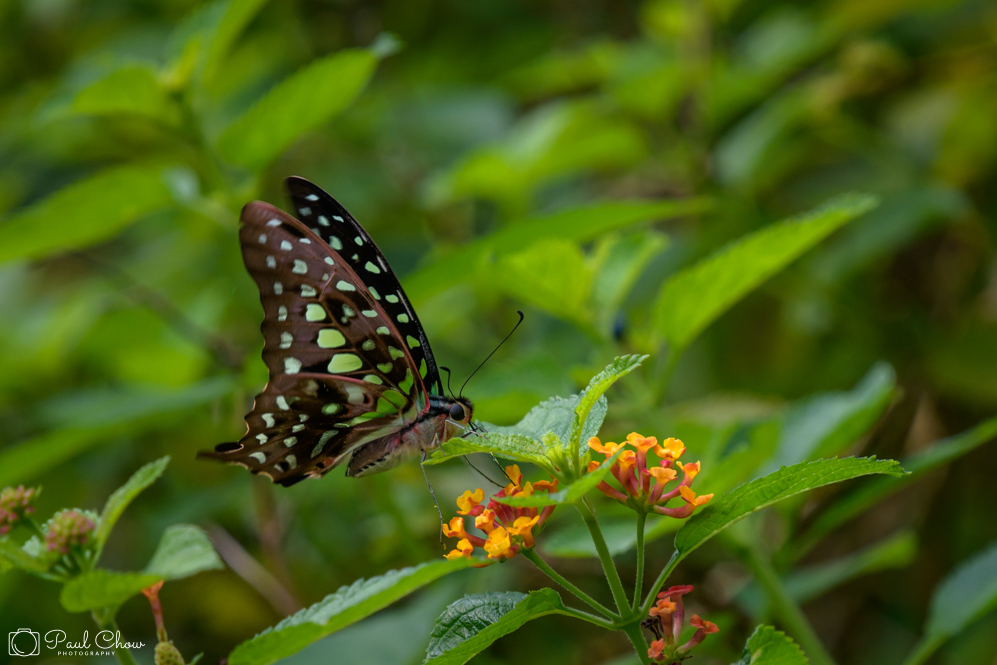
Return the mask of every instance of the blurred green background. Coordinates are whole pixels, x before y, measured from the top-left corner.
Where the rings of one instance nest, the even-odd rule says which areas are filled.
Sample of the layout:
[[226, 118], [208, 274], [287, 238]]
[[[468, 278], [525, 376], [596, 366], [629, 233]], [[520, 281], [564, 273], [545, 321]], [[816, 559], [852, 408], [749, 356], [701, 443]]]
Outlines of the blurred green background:
[[[256, 197], [286, 207], [280, 183], [287, 174], [304, 175], [332, 193], [369, 230], [403, 280], [442, 363], [462, 382], [525, 310], [526, 323], [466, 389], [483, 420], [507, 425], [547, 396], [571, 394], [620, 352], [649, 352], [652, 360], [613, 392], [603, 438], [680, 435], [705, 468], [698, 491], [723, 491], [771, 465], [805, 458], [779, 443], [795, 436], [819, 442], [820, 417], [831, 418], [841, 441], [821, 450], [904, 458], [997, 412], [997, 221], [997, 6], [986, 0], [916, 0], [556, 2], [259, 1], [203, 4], [189, 0], [0, 0], [0, 484], [42, 483], [41, 517], [63, 507], [96, 508], [136, 467], [167, 453], [174, 459], [164, 478], [141, 496], [116, 529], [103, 565], [137, 570], [148, 560], [165, 525], [186, 521], [206, 527], [232, 569], [168, 584], [162, 593], [170, 635], [184, 653], [215, 662], [239, 642], [346, 583], [439, 556], [437, 514], [416, 465], [358, 481], [331, 475], [284, 491], [238, 469], [194, 461], [195, 451], [242, 436], [242, 416], [265, 381], [258, 295], [242, 264], [237, 241], [238, 209]], [[891, 548], [803, 606], [839, 663], [898, 664], [921, 632], [932, 589], [946, 572], [997, 538], [994, 485], [997, 453], [985, 445], [918, 481], [810, 548], [799, 562], [816, 566], [885, 542]], [[660, 330], [662, 286], [670, 276], [737, 238], [853, 189], [876, 194], [882, 202], [735, 304], [679, 355]], [[294, 663], [412, 663], [421, 658], [435, 615], [465, 591], [538, 588], [545, 578], [518, 560], [454, 577], [297, 655]], [[696, 652], [695, 663], [730, 663], [765, 610], [752, 603], [747, 572], [719, 548], [708, 547], [681, 566], [673, 583], [696, 583], [695, 606], [724, 630]], [[564, 618], [545, 618], [500, 641], [473, 663], [624, 663], [630, 648], [622, 635], [594, 633]], [[0, 577], [0, 636], [21, 627], [83, 633], [91, 619], [62, 610], [56, 585], [11, 572]], [[943, 648], [930, 662], [989, 665], [997, 662], [997, 616], [989, 614]], [[833, 489], [770, 517], [773, 549], [838, 496]], [[460, 491], [483, 482], [463, 464], [432, 468], [430, 477], [446, 511]], [[128, 639], [154, 640], [152, 617], [140, 597], [126, 605], [119, 621]], [[597, 561], [564, 555], [554, 563], [592, 593], [604, 593]], [[562, 508], [539, 543], [562, 530], [562, 551], [578, 518]], [[649, 545], [649, 568], [656, 572], [671, 553], [668, 537]]]

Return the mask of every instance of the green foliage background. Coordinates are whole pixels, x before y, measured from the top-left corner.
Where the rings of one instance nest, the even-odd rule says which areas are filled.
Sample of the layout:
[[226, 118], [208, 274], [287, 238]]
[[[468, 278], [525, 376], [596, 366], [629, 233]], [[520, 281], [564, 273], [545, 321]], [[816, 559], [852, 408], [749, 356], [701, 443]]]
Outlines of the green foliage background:
[[[242, 414], [265, 381], [258, 296], [241, 263], [236, 237], [238, 209], [254, 197], [285, 205], [280, 183], [290, 173], [316, 181], [346, 205], [379, 243], [411, 295], [440, 360], [462, 381], [525, 310], [527, 322], [467, 388], [483, 420], [512, 424], [542, 398], [574, 393], [617, 354], [651, 352], [652, 360], [613, 389], [604, 438], [619, 440], [630, 431], [681, 437], [705, 466], [698, 490], [721, 492], [779, 465], [850, 451], [902, 459], [992, 416], [997, 408], [997, 260], [994, 249], [997, 148], [997, 13], [991, 3], [972, 0], [539, 2], [262, 2], [0, 0], [0, 484], [42, 483], [41, 515], [69, 505], [94, 509], [139, 466], [169, 453], [171, 468], [125, 513], [106, 548], [104, 566], [142, 570], [166, 525], [182, 522], [204, 526], [232, 568], [166, 584], [162, 596], [171, 637], [185, 653], [216, 661], [253, 634], [355, 579], [439, 557], [437, 516], [416, 466], [357, 481], [331, 476], [282, 491], [241, 471], [194, 461], [194, 452], [243, 434]], [[767, 517], [777, 561], [821, 568], [832, 580], [799, 592], [817, 631], [841, 663], [898, 663], [922, 633], [934, 588], [947, 572], [997, 539], [992, 479], [997, 471], [991, 431], [952, 453], [950, 466], [922, 476], [822, 539], [839, 487]], [[421, 661], [436, 614], [462, 593], [541, 587], [539, 573], [517, 562], [458, 575], [287, 660], [296, 663], [405, 663]], [[696, 652], [697, 662], [732, 662], [766, 611], [743, 568], [710, 544], [681, 564], [674, 581], [697, 584], [696, 606], [724, 630]], [[620, 635], [596, 635], [563, 617], [547, 617], [500, 641], [474, 663], [603, 663], [628, 654]], [[93, 630], [88, 618], [61, 610], [57, 586], [11, 572], [0, 577], [0, 636], [16, 628]], [[945, 646], [931, 662], [990, 665], [997, 649], [997, 617], [991, 612]], [[462, 464], [429, 469], [445, 510], [462, 490], [482, 483]], [[135, 598], [118, 618], [127, 639], [155, 639], [145, 599]], [[560, 511], [540, 540], [567, 558], [575, 516]], [[852, 189], [878, 196], [878, 208], [865, 198], [838, 199], [831, 214], [766, 229]], [[594, 559], [564, 559], [566, 572], [597, 594], [602, 573]], [[730, 247], [715, 272], [680, 272], [728, 243], [765, 227], [763, 234]], [[650, 545], [648, 569], [660, 569], [671, 552], [667, 538]]]

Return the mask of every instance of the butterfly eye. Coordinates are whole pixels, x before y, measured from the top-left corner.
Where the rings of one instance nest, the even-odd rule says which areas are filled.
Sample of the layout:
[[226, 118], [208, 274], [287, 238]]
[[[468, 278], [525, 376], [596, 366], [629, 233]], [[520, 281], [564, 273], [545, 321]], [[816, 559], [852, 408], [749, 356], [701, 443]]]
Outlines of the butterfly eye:
[[465, 417], [465, 411], [463, 406], [459, 403], [455, 403], [451, 405], [449, 410], [450, 418], [457, 421], [462, 421]]

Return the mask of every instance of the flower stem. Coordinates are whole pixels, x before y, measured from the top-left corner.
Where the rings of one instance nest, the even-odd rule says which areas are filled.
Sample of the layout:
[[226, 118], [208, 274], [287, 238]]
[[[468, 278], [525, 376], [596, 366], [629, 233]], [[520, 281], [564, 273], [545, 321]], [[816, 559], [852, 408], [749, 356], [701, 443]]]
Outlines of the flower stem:
[[637, 567], [632, 609], [637, 613], [641, 600], [641, 595], [643, 586], [644, 568], [645, 564], [644, 545], [644, 535], [646, 519], [646, 513], [642, 512], [638, 512], [637, 517], [637, 539], [636, 543], [637, 549]]
[[676, 551], [654, 581], [640, 609], [639, 616], [647, 616], [655, 601], [658, 593], [681, 559], [678, 552]]
[[651, 661], [648, 655], [648, 647], [639, 623], [632, 623], [622, 628], [631, 642], [639, 658], [642, 665], [649, 665]]
[[632, 611], [620, 578], [605, 540], [597, 521], [595, 512], [588, 498], [584, 498], [580, 503], [576, 505], [589, 531], [594, 543], [617, 607], [621, 617], [626, 618], [631, 615]]
[[[103, 617], [99, 617], [96, 611], [92, 613], [94, 620], [102, 630], [109, 630], [114, 633], [116, 642], [120, 631], [116, 623], [114, 615], [110, 608], [105, 608]], [[137, 665], [132, 655], [128, 649], [123, 647], [115, 647], [114, 651], [117, 659], [121, 665]]]
[[618, 629], [614, 623], [592, 614], [576, 609], [568, 607], [564, 607], [561, 613], [601, 627], [610, 630]]
[[621, 618], [609, 609], [591, 597], [566, 579], [558, 573], [548, 564], [532, 549], [523, 549], [522, 554], [553, 581], [604, 616], [611, 620], [615, 620]]
[[776, 615], [805, 651], [812, 665], [835, 665], [835, 661], [826, 650], [806, 617], [799, 606], [789, 595], [770, 562], [754, 543], [747, 543], [740, 550], [744, 562], [752, 572], [757, 582], [765, 593]]

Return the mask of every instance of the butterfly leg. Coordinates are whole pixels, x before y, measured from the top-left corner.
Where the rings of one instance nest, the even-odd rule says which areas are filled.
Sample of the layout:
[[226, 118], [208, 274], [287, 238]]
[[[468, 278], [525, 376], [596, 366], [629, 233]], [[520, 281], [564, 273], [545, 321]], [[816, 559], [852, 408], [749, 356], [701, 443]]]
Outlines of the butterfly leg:
[[[446, 550], [443, 539], [443, 532], [444, 520], [440, 506], [436, 497], [435, 492], [430, 482], [424, 465], [420, 462], [420, 467], [422, 471], [436, 508], [438, 512], [440, 523], [440, 544], [443, 545]], [[427, 452], [423, 449], [421, 462], [425, 462], [427, 457]]]

